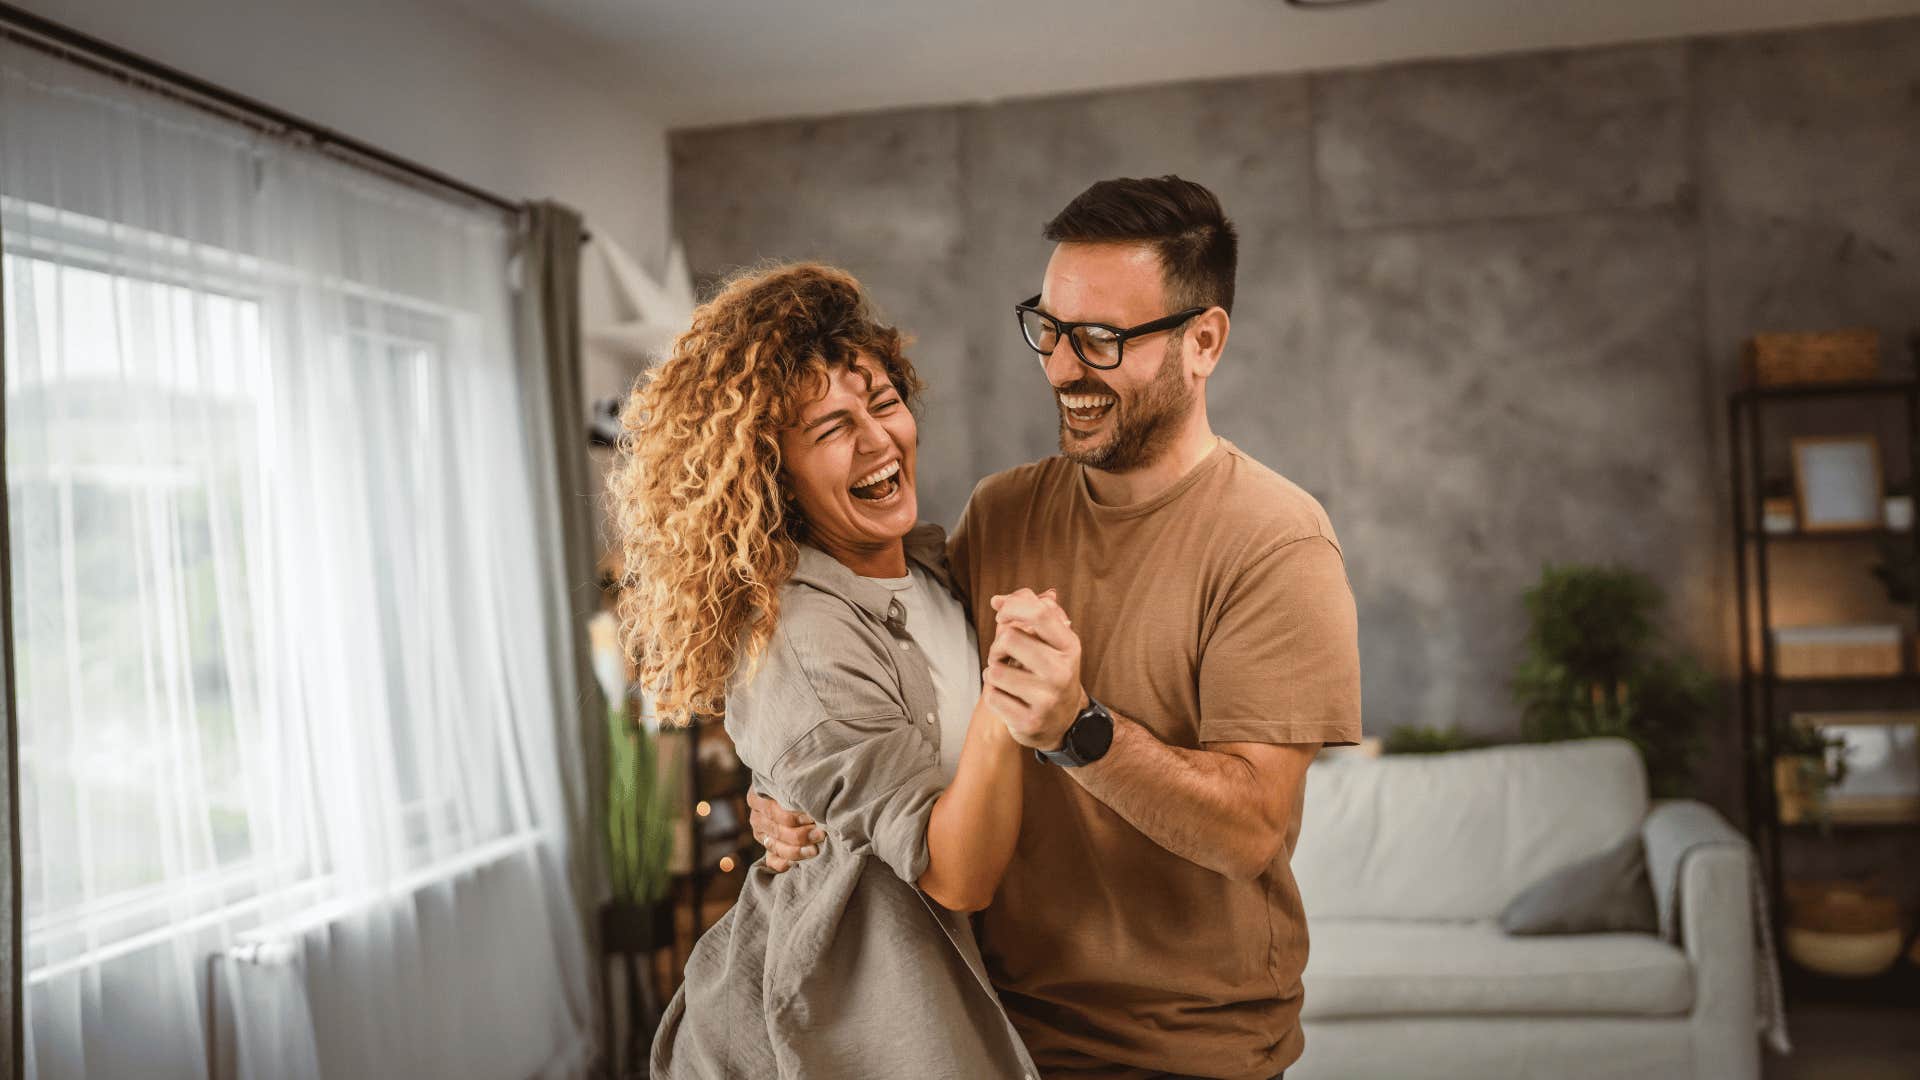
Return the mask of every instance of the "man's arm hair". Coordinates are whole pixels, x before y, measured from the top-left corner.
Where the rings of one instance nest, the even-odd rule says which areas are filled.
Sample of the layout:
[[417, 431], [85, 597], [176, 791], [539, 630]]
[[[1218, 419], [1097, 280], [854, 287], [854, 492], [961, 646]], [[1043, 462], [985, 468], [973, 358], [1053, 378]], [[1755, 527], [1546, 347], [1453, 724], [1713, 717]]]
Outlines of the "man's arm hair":
[[1114, 739], [1107, 753], [1094, 764], [1066, 770], [1083, 788], [1168, 852], [1235, 880], [1253, 880], [1282, 855], [1293, 810], [1319, 744], [1222, 743], [1196, 750], [1168, 746], [1142, 725], [1115, 714]]

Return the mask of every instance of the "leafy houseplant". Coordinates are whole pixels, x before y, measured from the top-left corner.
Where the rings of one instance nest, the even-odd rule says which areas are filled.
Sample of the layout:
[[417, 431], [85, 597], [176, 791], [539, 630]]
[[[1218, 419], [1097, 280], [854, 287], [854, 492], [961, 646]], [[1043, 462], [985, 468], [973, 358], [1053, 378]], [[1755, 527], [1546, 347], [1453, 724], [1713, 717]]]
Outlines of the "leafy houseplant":
[[1779, 819], [1786, 823], [1809, 821], [1827, 824], [1827, 794], [1830, 788], [1843, 782], [1847, 774], [1846, 737], [1809, 725], [1785, 722], [1775, 728], [1774, 784]]
[[1710, 676], [1692, 659], [1671, 653], [1656, 623], [1665, 596], [1645, 575], [1623, 567], [1550, 564], [1524, 598], [1530, 621], [1523, 659], [1510, 685], [1522, 712], [1522, 735], [1530, 741], [1553, 741], [1600, 736], [1626, 737], [1641, 750], [1655, 797], [1682, 795], [1690, 789], [1693, 762], [1700, 749], [1702, 721], [1715, 707], [1718, 693]]
[[616, 903], [645, 906], [656, 903], [665, 895], [670, 879], [670, 861], [673, 843], [674, 785], [661, 775], [659, 738], [642, 717], [632, 717], [624, 702], [608, 706], [610, 748], [607, 821], [606, 833], [613, 898]]
[[1433, 754], [1481, 748], [1492, 744], [1491, 740], [1465, 732], [1455, 726], [1440, 727], [1434, 726], [1405, 725], [1394, 728], [1387, 736], [1382, 749], [1384, 754]]

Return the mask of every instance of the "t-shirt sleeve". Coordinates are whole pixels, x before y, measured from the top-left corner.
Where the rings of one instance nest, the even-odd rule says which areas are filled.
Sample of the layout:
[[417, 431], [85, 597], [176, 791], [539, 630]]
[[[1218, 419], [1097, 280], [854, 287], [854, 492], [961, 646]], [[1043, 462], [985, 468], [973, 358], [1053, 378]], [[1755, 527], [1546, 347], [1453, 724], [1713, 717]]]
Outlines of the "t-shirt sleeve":
[[1361, 735], [1360, 676], [1356, 609], [1341, 553], [1330, 539], [1318, 535], [1285, 542], [1253, 559], [1233, 580], [1206, 629], [1200, 660], [1201, 743], [1236, 742], [1354, 744]]

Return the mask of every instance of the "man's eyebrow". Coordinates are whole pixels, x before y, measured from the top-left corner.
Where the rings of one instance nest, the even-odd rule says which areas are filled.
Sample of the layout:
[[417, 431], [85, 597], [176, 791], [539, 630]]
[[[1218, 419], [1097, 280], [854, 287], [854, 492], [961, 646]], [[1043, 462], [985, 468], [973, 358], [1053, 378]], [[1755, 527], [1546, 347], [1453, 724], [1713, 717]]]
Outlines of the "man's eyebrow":
[[842, 409], [828, 413], [809, 422], [804, 426], [803, 430], [810, 431], [832, 421], [846, 419], [849, 415], [849, 410]]

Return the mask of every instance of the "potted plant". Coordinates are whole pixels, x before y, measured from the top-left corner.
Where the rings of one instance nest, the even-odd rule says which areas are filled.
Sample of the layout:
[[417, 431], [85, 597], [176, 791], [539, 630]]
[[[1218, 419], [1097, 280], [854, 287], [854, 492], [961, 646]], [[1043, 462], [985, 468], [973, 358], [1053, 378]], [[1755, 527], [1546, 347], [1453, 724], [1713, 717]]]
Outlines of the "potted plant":
[[1550, 564], [1524, 598], [1530, 621], [1523, 659], [1510, 685], [1522, 712], [1522, 735], [1533, 742], [1616, 735], [1634, 743], [1643, 754], [1653, 795], [1662, 798], [1688, 793], [1703, 719], [1714, 711], [1717, 694], [1711, 677], [1692, 659], [1671, 652], [1656, 622], [1664, 597], [1660, 588], [1644, 575], [1625, 567]]
[[1384, 740], [1383, 752], [1390, 755], [1411, 754], [1435, 754], [1482, 748], [1493, 745], [1493, 740], [1463, 731], [1456, 725], [1445, 726], [1402, 725], [1393, 729]]
[[673, 935], [672, 906], [664, 902], [670, 885], [677, 786], [662, 768], [658, 725], [649, 698], [626, 679], [626, 664], [617, 643], [615, 616], [604, 611], [590, 623], [595, 673], [607, 700], [607, 792], [602, 834], [606, 847], [611, 898], [600, 910], [600, 943], [603, 956], [620, 958], [627, 988], [627, 1075], [645, 1075], [646, 1052], [661, 1011], [651, 974], [654, 951]]
[[1844, 781], [1847, 771], [1845, 738], [1813, 726], [1789, 721], [1778, 726], [1775, 733], [1773, 771], [1778, 817], [1783, 824], [1814, 822], [1828, 823], [1826, 795], [1829, 789]]

